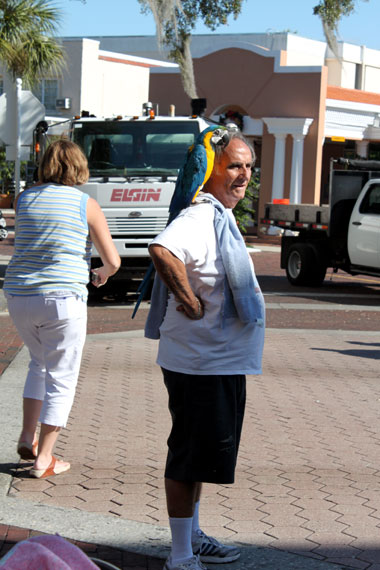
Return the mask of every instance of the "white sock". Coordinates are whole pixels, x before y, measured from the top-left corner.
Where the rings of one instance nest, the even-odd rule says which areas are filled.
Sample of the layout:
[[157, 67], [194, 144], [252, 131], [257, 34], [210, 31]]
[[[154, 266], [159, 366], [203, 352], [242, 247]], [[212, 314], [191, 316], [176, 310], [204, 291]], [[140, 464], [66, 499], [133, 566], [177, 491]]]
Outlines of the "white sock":
[[199, 511], [200, 501], [197, 501], [195, 504], [193, 517], [192, 520], [192, 536], [195, 537], [197, 536], [197, 531], [201, 530], [200, 529], [199, 522]]
[[171, 556], [173, 565], [178, 564], [187, 560], [193, 556], [192, 544], [191, 543], [192, 517], [186, 518], [179, 518], [169, 517], [169, 522], [171, 530], [172, 540], [172, 547]]

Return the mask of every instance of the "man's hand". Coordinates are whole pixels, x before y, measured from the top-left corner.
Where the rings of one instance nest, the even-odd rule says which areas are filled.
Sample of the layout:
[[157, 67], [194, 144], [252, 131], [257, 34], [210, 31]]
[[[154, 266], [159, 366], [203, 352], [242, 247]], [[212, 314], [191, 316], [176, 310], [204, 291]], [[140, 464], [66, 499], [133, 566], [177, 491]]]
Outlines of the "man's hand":
[[204, 307], [202, 302], [200, 298], [199, 297], [195, 297], [195, 298], [197, 302], [196, 309], [190, 313], [188, 311], [183, 304], [178, 305], [176, 309], [177, 311], [185, 313], [187, 317], [193, 320], [198, 320], [204, 317]]

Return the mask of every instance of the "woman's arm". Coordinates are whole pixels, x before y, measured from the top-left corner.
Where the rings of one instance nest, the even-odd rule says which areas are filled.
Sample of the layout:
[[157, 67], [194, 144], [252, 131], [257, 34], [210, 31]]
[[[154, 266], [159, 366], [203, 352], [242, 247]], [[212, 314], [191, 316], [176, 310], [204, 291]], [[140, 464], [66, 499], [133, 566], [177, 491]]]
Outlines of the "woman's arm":
[[91, 239], [97, 250], [102, 260], [103, 266], [96, 268], [95, 273], [97, 277], [95, 281], [91, 282], [97, 287], [104, 284], [110, 276], [116, 273], [120, 266], [121, 261], [114, 244], [108, 227], [106, 219], [98, 203], [93, 198], [89, 198], [87, 202], [87, 219]]
[[158, 244], [153, 244], [149, 247], [149, 251], [156, 269], [161, 278], [170, 291], [174, 294], [175, 298], [179, 303], [177, 310], [185, 313], [188, 318], [193, 319], [199, 319], [203, 317], [204, 313], [204, 308], [202, 302], [193, 292], [189, 283], [184, 263], [164, 247]]

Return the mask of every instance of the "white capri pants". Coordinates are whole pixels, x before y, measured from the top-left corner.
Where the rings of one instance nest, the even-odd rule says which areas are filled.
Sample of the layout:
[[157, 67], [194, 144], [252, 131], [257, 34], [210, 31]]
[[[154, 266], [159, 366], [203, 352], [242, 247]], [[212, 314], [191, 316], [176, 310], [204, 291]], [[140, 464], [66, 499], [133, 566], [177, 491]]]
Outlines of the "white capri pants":
[[24, 343], [28, 347], [31, 359], [22, 397], [35, 399], [43, 401], [39, 422], [65, 428], [74, 398], [80, 367], [83, 348], [86, 336], [87, 320], [87, 306], [85, 301], [73, 293], [63, 292], [55, 292], [51, 294], [32, 296], [20, 296], [7, 294], [9, 313]]

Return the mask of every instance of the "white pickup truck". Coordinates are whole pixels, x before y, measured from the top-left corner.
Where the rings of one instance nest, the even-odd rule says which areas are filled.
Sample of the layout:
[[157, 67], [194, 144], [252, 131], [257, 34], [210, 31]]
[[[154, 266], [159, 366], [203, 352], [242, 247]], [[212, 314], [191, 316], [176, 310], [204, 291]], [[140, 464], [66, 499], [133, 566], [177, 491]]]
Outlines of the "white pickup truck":
[[287, 279], [294, 285], [318, 286], [323, 283], [327, 268], [340, 269], [352, 275], [362, 274], [380, 276], [380, 162], [359, 160], [338, 159], [332, 162], [330, 171], [329, 204], [324, 205], [267, 203], [265, 209], [265, 216], [261, 220], [261, 225], [279, 227], [290, 232], [285, 231], [281, 241], [281, 267], [286, 270]]

